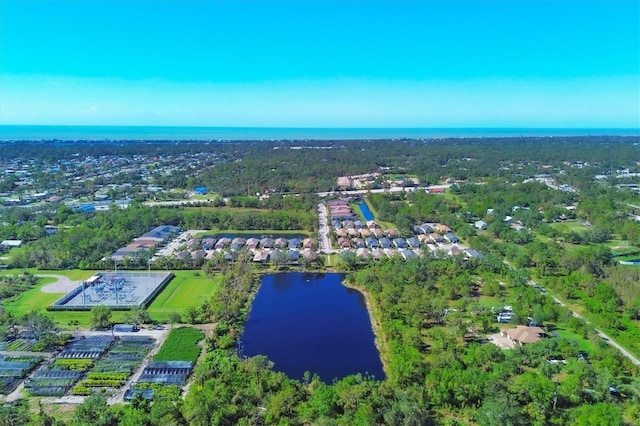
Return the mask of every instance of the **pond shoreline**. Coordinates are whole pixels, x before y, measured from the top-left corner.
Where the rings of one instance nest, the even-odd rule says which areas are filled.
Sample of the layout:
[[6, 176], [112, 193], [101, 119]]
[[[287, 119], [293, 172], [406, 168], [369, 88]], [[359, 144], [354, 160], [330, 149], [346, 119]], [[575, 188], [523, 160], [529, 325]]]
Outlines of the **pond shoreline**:
[[389, 376], [389, 361], [388, 357], [389, 352], [387, 339], [382, 328], [381, 320], [381, 316], [374, 301], [372, 301], [372, 296], [367, 290], [358, 286], [353, 282], [349, 281], [345, 276], [345, 279], [341, 281], [344, 287], [358, 291], [363, 295], [367, 309], [374, 336], [374, 343], [378, 352], [385, 376], [387, 379]]

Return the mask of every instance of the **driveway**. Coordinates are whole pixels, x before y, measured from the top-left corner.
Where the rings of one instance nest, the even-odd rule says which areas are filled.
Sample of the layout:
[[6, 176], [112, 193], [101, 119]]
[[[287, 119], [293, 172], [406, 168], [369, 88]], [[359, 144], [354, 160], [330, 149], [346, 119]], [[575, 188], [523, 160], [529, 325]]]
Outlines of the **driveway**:
[[331, 253], [331, 248], [330, 243], [328, 235], [328, 215], [326, 207], [323, 203], [318, 204], [319, 224], [319, 229], [318, 233], [319, 237], [319, 242], [320, 250], [324, 253]]
[[55, 278], [57, 281], [53, 283], [46, 285], [41, 288], [41, 292], [48, 293], [67, 293], [80, 284], [80, 281], [74, 281], [65, 276], [60, 275], [48, 274], [35, 274], [36, 277], [51, 278]]

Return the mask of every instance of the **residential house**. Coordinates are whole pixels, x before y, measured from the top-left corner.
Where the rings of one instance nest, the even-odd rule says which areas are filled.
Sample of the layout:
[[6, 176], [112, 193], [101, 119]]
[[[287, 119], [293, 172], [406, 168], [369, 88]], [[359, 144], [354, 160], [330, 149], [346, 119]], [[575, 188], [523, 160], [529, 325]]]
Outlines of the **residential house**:
[[271, 238], [267, 237], [260, 239], [260, 247], [265, 248], [272, 248], [274, 244], [274, 240]]
[[458, 237], [452, 233], [450, 232], [449, 232], [445, 234], [444, 237], [449, 243], [454, 244], [458, 243], [459, 241]]
[[309, 261], [313, 261], [317, 260], [318, 256], [316, 251], [312, 249], [305, 248], [302, 253], [303, 256]]
[[370, 229], [366, 228], [363, 228], [359, 230], [360, 236], [362, 236], [364, 238], [370, 237], [374, 234], [373, 233]]
[[175, 252], [175, 257], [180, 260], [185, 261], [190, 261], [191, 259], [191, 255], [189, 251], [187, 250], [183, 250], [176, 253]]
[[247, 248], [251, 250], [255, 250], [258, 246], [260, 242], [261, 241], [257, 238], [249, 238], [248, 240], [247, 238], [246, 244]]
[[214, 247], [217, 250], [225, 249], [226, 248], [230, 245], [232, 240], [230, 238], [226, 237], [221, 237], [216, 243]]
[[435, 224], [434, 229], [439, 233], [443, 234], [448, 233], [452, 231], [448, 226], [444, 224], [438, 223], [439, 224]]
[[398, 230], [394, 228], [390, 228], [385, 231], [385, 232], [387, 236], [391, 238], [395, 238], [399, 236], [400, 235]]
[[433, 242], [428, 234], [419, 234], [417, 237], [418, 240], [423, 244], [433, 243]]
[[365, 239], [365, 243], [367, 246], [368, 247], [372, 249], [375, 249], [379, 247], [378, 240], [374, 238], [370, 237], [368, 237]]
[[353, 247], [358, 249], [363, 248], [365, 247], [365, 243], [362, 239], [358, 238], [355, 238], [351, 240]]
[[465, 253], [468, 257], [472, 258], [472, 257], [476, 258], [480, 258], [480, 259], [484, 258], [484, 255], [483, 255], [474, 249], [467, 249], [466, 251], [465, 249]]
[[264, 263], [268, 262], [269, 258], [269, 251], [267, 250], [260, 250], [256, 251], [254, 256], [253, 261], [257, 263]]
[[434, 227], [433, 229], [434, 224], [427, 223], [423, 223], [423, 224], [419, 226], [420, 230], [425, 234], [430, 234], [436, 231], [435, 230]]
[[545, 330], [539, 327], [535, 327], [519, 325], [514, 329], [501, 329], [501, 334], [503, 337], [507, 337], [513, 342], [520, 345], [534, 343], [545, 337]]
[[23, 240], [5, 240], [0, 243], [0, 244], [5, 250], [9, 250], [13, 248], [17, 248], [21, 246], [23, 242], [21, 241]]
[[298, 249], [300, 246], [301, 242], [300, 238], [293, 238], [288, 240], [288, 248], [291, 250]]
[[214, 247], [217, 241], [215, 238], [211, 237], [204, 237], [206, 238], [202, 238], [202, 245], [205, 250], [212, 250]]
[[393, 244], [396, 248], [400, 249], [404, 249], [407, 247], [406, 240], [403, 238], [396, 238], [394, 239], [393, 240]]
[[464, 251], [457, 246], [453, 245], [448, 252], [448, 255], [451, 256], [456, 256], [464, 254]]
[[304, 249], [311, 249], [313, 248], [315, 244], [315, 240], [311, 238], [306, 238], [302, 241], [302, 245]]
[[392, 243], [392, 242], [389, 238], [385, 237], [383, 237], [379, 239], [379, 243], [380, 247], [384, 249], [388, 249], [391, 247]]
[[348, 235], [348, 233], [346, 229], [342, 228], [340, 229], [336, 229], [335, 231], [335, 235], [339, 238], [346, 238]]
[[437, 233], [431, 233], [430, 235], [429, 233], [429, 238], [435, 243], [443, 243], [444, 241], [444, 237], [441, 235]]
[[402, 257], [406, 260], [407, 260], [418, 257], [417, 256], [417, 254], [410, 250], [404, 249], [400, 249], [402, 250], [399, 250]]
[[411, 237], [406, 240], [408, 245], [412, 248], [417, 249], [419, 248], [421, 244], [419, 239], [415, 237]]
[[298, 263], [299, 261], [300, 256], [300, 252], [297, 250], [288, 250], [287, 253], [288, 262], [291, 263]]
[[274, 242], [274, 248], [281, 249], [283, 249], [288, 246], [288, 240], [283, 238], [276, 238]]
[[373, 259], [378, 261], [378, 260], [382, 259], [383, 256], [385, 256], [384, 252], [380, 249], [378, 248], [371, 250], [371, 255]]
[[360, 258], [368, 258], [370, 255], [370, 251], [365, 248], [358, 248], [356, 251], [356, 256]]
[[350, 240], [344, 237], [340, 237], [342, 238], [338, 238], [338, 245], [343, 248], [349, 248], [350, 246]]
[[239, 237], [237, 237], [232, 240], [230, 248], [233, 250], [238, 250], [244, 246], [246, 242], [246, 239]]
[[359, 231], [355, 228], [352, 227], [347, 229], [347, 234], [351, 237], [355, 237], [359, 236]]

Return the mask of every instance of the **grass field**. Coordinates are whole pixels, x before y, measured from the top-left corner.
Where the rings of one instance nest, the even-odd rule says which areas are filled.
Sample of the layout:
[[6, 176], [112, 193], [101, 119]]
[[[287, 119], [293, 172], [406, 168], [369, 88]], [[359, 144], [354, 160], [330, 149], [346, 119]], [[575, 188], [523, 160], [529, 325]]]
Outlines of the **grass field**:
[[563, 232], [571, 232], [571, 231], [580, 233], [590, 228], [583, 225], [582, 222], [575, 220], [568, 221], [551, 223], [550, 226], [558, 231]]
[[[17, 316], [21, 316], [32, 311], [38, 311], [43, 313], [54, 320], [57, 325], [63, 328], [76, 328], [74, 327], [87, 328], [91, 326], [91, 316], [90, 312], [49, 312], [45, 309], [62, 296], [64, 293], [43, 293], [41, 290], [42, 287], [55, 281], [55, 278], [40, 278], [38, 284], [31, 289], [23, 293], [14, 300], [4, 302], [3, 306], [6, 312], [9, 312]], [[123, 317], [124, 313], [119, 312], [112, 315], [115, 321]], [[38, 271], [39, 274], [44, 271]]]
[[559, 325], [554, 331], [558, 334], [558, 336], [566, 340], [574, 342], [577, 344], [579, 349], [588, 353], [592, 353], [595, 348], [595, 344], [579, 335]]
[[149, 307], [148, 311], [152, 318], [160, 322], [168, 322], [168, 315], [172, 312], [176, 312], [181, 314], [190, 306], [198, 305], [214, 291], [219, 282], [219, 277], [209, 278], [198, 271], [175, 271], [175, 277]]
[[88, 278], [95, 274], [98, 271], [84, 270], [41, 270], [34, 268], [29, 268], [27, 269], [14, 269], [4, 270], [0, 271], [0, 275], [21, 275], [26, 271], [32, 274], [37, 275], [60, 275], [65, 276], [74, 281], [80, 281]]

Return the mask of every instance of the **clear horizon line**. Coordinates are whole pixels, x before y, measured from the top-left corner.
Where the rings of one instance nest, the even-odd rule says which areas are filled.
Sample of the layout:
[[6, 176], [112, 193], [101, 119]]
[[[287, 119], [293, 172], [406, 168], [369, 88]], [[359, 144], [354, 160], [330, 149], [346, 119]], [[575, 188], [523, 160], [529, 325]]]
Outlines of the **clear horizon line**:
[[595, 127], [591, 126], [581, 127], [574, 126], [570, 127], [556, 126], [484, 126], [480, 127], [474, 126], [449, 126], [445, 127], [423, 126], [347, 126], [243, 126], [209, 125], [151, 125], [103, 124], [6, 124], [0, 124], [0, 127], [87, 127], [107, 128], [116, 127], [141, 128], [200, 128], [223, 129], [311, 129], [315, 130], [322, 129], [363, 129], [367, 130], [372, 129], [430, 129], [439, 130], [462, 129], [476, 130], [485, 129], [507, 129], [522, 130], [533, 129], [550, 130], [554, 129], [561, 130], [569, 130], [573, 129], [586, 130], [590, 129], [599, 130], [640, 130], [640, 125], [636, 127]]

